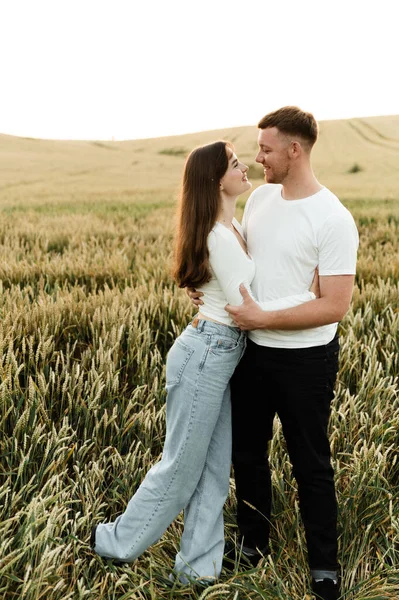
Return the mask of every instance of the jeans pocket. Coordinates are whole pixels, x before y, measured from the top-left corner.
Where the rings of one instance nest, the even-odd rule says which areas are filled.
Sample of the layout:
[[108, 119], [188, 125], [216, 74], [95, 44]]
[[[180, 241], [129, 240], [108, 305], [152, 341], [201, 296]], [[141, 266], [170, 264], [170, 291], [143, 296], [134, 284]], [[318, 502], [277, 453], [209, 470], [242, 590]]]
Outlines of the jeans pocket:
[[168, 353], [166, 364], [166, 385], [169, 386], [175, 385], [180, 382], [185, 369], [195, 349], [189, 347], [178, 338], [177, 338]]
[[246, 350], [247, 346], [247, 337], [245, 337], [243, 342], [240, 356], [239, 361], [240, 362]]
[[236, 340], [231, 337], [220, 335], [213, 335], [211, 341], [210, 347], [210, 351], [214, 354], [222, 354], [226, 353], [233, 352], [240, 346], [239, 339]]

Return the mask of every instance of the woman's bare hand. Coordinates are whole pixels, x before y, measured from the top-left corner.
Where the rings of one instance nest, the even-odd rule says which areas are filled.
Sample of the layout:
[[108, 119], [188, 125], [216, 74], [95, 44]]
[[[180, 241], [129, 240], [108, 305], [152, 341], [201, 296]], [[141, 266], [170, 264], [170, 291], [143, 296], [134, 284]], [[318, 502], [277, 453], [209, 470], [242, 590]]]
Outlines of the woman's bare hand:
[[318, 265], [315, 270], [314, 275], [310, 289], [310, 291], [314, 293], [316, 297], [316, 298], [320, 298], [319, 273], [318, 268], [318, 267]]
[[190, 298], [192, 302], [197, 308], [202, 305], [203, 305], [203, 301], [201, 299], [202, 295], [203, 297], [203, 292], [199, 292], [194, 288], [186, 288], [186, 292], [187, 294]]

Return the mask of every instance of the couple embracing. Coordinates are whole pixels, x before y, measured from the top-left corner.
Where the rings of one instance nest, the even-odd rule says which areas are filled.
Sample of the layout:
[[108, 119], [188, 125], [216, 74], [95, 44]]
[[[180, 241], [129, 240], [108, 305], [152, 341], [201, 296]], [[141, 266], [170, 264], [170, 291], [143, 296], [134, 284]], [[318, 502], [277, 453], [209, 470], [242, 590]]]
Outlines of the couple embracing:
[[239, 540], [236, 547], [229, 548], [224, 560], [240, 557], [243, 564], [254, 565], [270, 551], [269, 542], [272, 491], [267, 448], [272, 437], [274, 415], [279, 416], [298, 488], [301, 514], [305, 530], [313, 592], [318, 599], [334, 600], [340, 597], [337, 551], [337, 507], [328, 436], [328, 423], [338, 365], [337, 323], [344, 317], [351, 301], [359, 237], [352, 216], [333, 193], [319, 183], [313, 173], [310, 158], [319, 131], [314, 116], [295, 107], [283, 107], [260, 120], [256, 161], [264, 166], [266, 184], [256, 188], [247, 202], [241, 226], [234, 217], [237, 197], [252, 187], [247, 178], [247, 166], [240, 162], [231, 143], [219, 141], [193, 150], [186, 161], [179, 207], [175, 249], [174, 277], [178, 285], [187, 289], [200, 312], [175, 341], [169, 352], [166, 365], [166, 437], [161, 461], [152, 467], [122, 514], [113, 523], [101, 523], [92, 530], [92, 546], [98, 555], [130, 563], [159, 538], [184, 508], [184, 530], [171, 577], [186, 581], [212, 582], [220, 575], [224, 555], [223, 506], [229, 491], [231, 456], [236, 485]]

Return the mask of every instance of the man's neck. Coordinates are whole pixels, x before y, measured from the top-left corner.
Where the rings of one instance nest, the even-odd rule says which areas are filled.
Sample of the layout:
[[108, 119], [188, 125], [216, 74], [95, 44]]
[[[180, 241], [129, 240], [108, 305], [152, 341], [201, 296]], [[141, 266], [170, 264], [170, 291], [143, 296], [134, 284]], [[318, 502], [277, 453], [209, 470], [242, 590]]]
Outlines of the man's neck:
[[282, 183], [282, 197], [286, 200], [296, 200], [305, 198], [313, 195], [322, 189], [324, 187], [318, 182], [311, 169], [306, 171], [302, 171], [294, 175], [294, 174]]

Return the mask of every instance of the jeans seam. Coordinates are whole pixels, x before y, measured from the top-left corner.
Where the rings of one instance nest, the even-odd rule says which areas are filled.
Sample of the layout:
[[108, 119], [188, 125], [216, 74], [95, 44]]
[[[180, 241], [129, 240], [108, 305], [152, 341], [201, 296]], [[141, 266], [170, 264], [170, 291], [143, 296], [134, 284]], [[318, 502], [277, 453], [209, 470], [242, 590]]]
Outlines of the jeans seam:
[[171, 478], [170, 482], [156, 506], [143, 527], [135, 542], [129, 549], [129, 552], [125, 554], [129, 556], [134, 548], [140, 541], [151, 522], [159, 510], [176, 478], [176, 475], [184, 452], [186, 448], [187, 442], [189, 435], [192, 430], [192, 424], [197, 404], [198, 388], [198, 383], [197, 383], [191, 411], [186, 433], [184, 445], [177, 459], [174, 471]]
[[[204, 480], [202, 483], [198, 502], [196, 511], [195, 516], [193, 520], [194, 524], [192, 533], [194, 533], [198, 519], [198, 516], [200, 508], [202, 497], [203, 495], [204, 485], [206, 477], [207, 460], [206, 459], [202, 473], [206, 472], [205, 473]], [[188, 538], [192, 540], [192, 535]]]
[[[211, 341], [211, 337], [208, 333], [207, 335], [207, 339], [206, 348], [198, 367], [199, 372], [198, 375], [202, 372], [208, 353], [210, 349]], [[195, 393], [197, 397], [198, 389], [198, 382], [197, 380], [196, 392]]]

